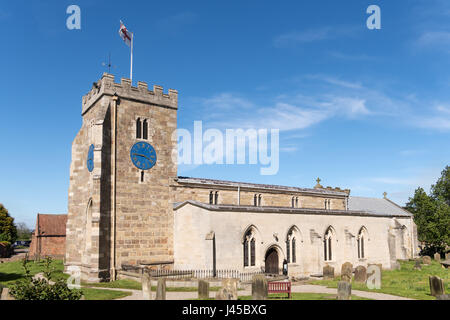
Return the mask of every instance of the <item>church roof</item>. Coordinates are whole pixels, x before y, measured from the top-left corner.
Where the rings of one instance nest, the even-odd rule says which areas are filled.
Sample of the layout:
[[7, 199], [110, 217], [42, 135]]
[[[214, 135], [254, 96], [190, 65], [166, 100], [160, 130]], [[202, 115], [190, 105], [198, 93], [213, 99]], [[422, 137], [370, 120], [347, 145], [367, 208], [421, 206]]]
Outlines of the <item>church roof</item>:
[[174, 203], [173, 207], [175, 211], [187, 205], [190, 205], [198, 207], [211, 211], [221, 211], [244, 212], [267, 213], [280, 213], [303, 214], [339, 215], [344, 216], [367, 216], [390, 217], [408, 217], [409, 215], [405, 211], [396, 213], [392, 211], [384, 213], [381, 211], [358, 210], [354, 209], [344, 210], [332, 210], [322, 209], [300, 208], [265, 206], [234, 205], [228, 204], [221, 204], [217, 205], [204, 203], [193, 200], [186, 200], [188, 201]]
[[356, 197], [350, 196], [348, 202], [348, 206], [349, 210], [360, 210], [364, 211], [369, 212], [376, 215], [401, 216], [412, 216], [412, 214], [405, 210], [401, 207], [389, 199], [381, 198]]
[[185, 177], [179, 176], [176, 182], [182, 183], [195, 184], [215, 186], [228, 187], [239, 187], [244, 188], [276, 191], [295, 192], [304, 192], [317, 194], [321, 194], [342, 196], [346, 196], [349, 194], [344, 190], [337, 188], [333, 189], [327, 188], [304, 188], [285, 186], [265, 184], [260, 184], [244, 182], [239, 182], [223, 180], [200, 178]]

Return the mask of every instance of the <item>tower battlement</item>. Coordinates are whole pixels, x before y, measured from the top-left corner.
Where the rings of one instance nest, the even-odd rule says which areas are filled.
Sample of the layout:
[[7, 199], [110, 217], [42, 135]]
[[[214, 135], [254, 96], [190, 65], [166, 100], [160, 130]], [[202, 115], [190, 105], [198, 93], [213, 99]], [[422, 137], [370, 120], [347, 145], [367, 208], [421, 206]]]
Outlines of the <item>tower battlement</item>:
[[92, 89], [82, 99], [82, 116], [104, 95], [111, 96], [115, 95], [115, 94], [121, 98], [128, 99], [144, 103], [176, 109], [178, 108], [178, 90], [169, 89], [167, 94], [163, 92], [163, 88], [158, 85], [153, 85], [153, 90], [149, 90], [147, 82], [138, 81], [137, 87], [131, 86], [131, 80], [123, 77], [120, 84], [115, 82], [115, 75], [104, 73], [101, 79], [93, 84]]

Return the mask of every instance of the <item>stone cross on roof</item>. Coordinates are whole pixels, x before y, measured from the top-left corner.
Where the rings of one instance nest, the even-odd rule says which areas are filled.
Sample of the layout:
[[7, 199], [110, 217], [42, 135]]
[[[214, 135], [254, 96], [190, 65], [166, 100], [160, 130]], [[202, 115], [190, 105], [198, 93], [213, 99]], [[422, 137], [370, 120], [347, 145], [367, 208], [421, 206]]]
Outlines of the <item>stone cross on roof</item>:
[[320, 178], [317, 178], [316, 182], [317, 180], [317, 182], [316, 186], [314, 188], [318, 189], [316, 188], [322, 188], [324, 187], [320, 184], [321, 180]]

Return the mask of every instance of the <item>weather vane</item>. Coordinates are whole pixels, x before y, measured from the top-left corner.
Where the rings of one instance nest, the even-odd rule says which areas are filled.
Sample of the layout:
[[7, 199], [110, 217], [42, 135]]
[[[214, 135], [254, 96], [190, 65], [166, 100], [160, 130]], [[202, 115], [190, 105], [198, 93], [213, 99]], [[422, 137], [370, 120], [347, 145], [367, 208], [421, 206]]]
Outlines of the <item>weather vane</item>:
[[111, 68], [115, 68], [117, 66], [112, 65], [111, 62], [111, 53], [109, 53], [108, 63], [104, 62], [103, 61], [102, 66], [108, 67], [108, 73], [112, 73], [110, 72], [111, 70]]

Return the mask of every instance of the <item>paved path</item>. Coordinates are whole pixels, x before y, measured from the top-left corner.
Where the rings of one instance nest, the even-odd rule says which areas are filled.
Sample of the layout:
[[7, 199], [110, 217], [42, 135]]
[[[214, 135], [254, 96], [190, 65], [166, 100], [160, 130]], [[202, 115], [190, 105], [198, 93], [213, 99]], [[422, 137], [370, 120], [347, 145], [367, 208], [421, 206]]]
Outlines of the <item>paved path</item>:
[[[324, 286], [314, 285], [309, 285], [292, 285], [292, 292], [303, 293], [321, 293], [337, 295], [337, 288], [328, 288]], [[352, 290], [352, 295], [354, 295], [365, 298], [376, 300], [413, 300], [413, 299], [402, 297], [381, 293], [355, 290]]]
[[[292, 292], [301, 293], [319, 293], [337, 295], [337, 288], [328, 288], [324, 286], [314, 285], [309, 285], [292, 285]], [[376, 300], [414, 300], [412, 299], [381, 293], [352, 290], [352, 294], [361, 297]], [[197, 299], [197, 292], [178, 292], [166, 291], [166, 300], [184, 300]], [[100, 289], [122, 291], [131, 292], [132, 295], [116, 300], [142, 300], [142, 292], [139, 290], [124, 289], [92, 287], [94, 289]], [[244, 289], [239, 291], [239, 296], [251, 296], [251, 290], [249, 286]], [[217, 291], [210, 291], [210, 298], [214, 298]], [[155, 299], [156, 293], [152, 291], [152, 299]]]

